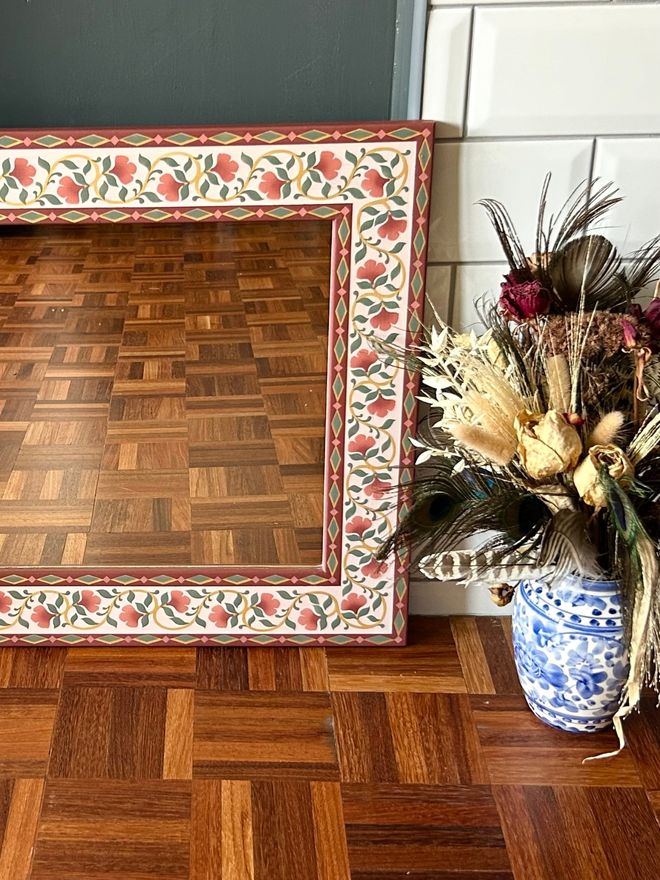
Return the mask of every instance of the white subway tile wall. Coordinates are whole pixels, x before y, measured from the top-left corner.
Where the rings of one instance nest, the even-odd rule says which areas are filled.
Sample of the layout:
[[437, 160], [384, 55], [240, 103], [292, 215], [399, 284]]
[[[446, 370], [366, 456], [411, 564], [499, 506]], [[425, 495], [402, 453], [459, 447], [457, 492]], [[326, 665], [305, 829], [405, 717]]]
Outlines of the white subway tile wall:
[[448, 8], [440, 15], [429, 15], [427, 41], [436, 48], [432, 53], [427, 53], [425, 60], [422, 118], [436, 120], [436, 136], [460, 137], [463, 132], [468, 65], [472, 19], [472, 10], [468, 8]]
[[[651, 4], [639, 5], [600, 4], [592, 6], [552, 6], [500, 8], [475, 8], [475, 16], [467, 124], [468, 134], [478, 136], [618, 134], [649, 133], [660, 131], [660, 6]], [[443, 10], [434, 10], [433, 15], [442, 15]]]
[[432, 213], [430, 225], [429, 261], [447, 263], [497, 261], [502, 258], [502, 251], [484, 209], [476, 203], [483, 198], [497, 199], [505, 203], [520, 233], [532, 246], [539, 196], [546, 173], [551, 169], [553, 178], [548, 207], [550, 211], [559, 209], [569, 193], [589, 176], [594, 141], [580, 138], [571, 140], [471, 141], [436, 143], [432, 187]]
[[[490, 292], [495, 296], [506, 268], [498, 242], [481, 208], [475, 204], [481, 198], [494, 198], [506, 203], [525, 244], [531, 249], [538, 198], [545, 173], [552, 172], [549, 208], [555, 211], [582, 180], [614, 180], [626, 200], [613, 213], [606, 232], [627, 253], [660, 233], [660, 2], [611, 2], [607, 0], [558, 0], [535, 3], [523, 0], [468, 2], [457, 0], [431, 0], [429, 9], [422, 116], [437, 121], [429, 248], [428, 299], [457, 329], [479, 325], [474, 299]], [[484, 588], [443, 584], [413, 576], [410, 611], [423, 614], [510, 613], [493, 605]]]
[[[606, 234], [624, 251], [628, 253], [639, 248], [654, 235], [660, 234], [660, 138], [597, 138], [593, 175], [605, 181], [612, 180], [616, 182], [625, 198], [611, 213]], [[660, 80], [655, 87], [660, 92]]]

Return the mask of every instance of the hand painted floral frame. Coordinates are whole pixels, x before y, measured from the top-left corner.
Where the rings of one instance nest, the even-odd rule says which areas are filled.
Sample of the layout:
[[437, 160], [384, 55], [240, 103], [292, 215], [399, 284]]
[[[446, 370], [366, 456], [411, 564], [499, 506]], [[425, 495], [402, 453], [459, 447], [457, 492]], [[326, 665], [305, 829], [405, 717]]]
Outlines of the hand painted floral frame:
[[260, 128], [197, 128], [176, 130], [0, 131], [0, 224], [209, 222], [325, 218], [333, 220], [325, 488], [325, 537], [322, 567], [286, 567], [142, 569], [45, 568], [0, 570], [0, 644], [385, 644], [405, 644], [408, 590], [406, 555], [387, 565], [378, 565], [372, 554], [392, 528], [406, 501], [382, 496], [394, 481], [407, 480], [412, 462], [411, 432], [416, 421], [415, 379], [406, 370], [378, 359], [367, 342], [370, 333], [408, 347], [421, 330], [434, 124], [426, 122]]

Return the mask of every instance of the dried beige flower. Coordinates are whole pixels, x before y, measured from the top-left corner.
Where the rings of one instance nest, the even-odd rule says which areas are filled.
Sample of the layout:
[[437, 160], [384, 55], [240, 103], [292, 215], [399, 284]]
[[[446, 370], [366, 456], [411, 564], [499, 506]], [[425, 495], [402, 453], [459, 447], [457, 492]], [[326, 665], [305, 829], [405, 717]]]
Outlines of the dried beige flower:
[[518, 437], [518, 454], [524, 468], [533, 479], [544, 479], [574, 469], [582, 452], [582, 444], [579, 434], [560, 412], [551, 410], [546, 413], [531, 413], [523, 410], [516, 418], [516, 429]]
[[613, 444], [606, 445], [595, 445], [590, 447], [586, 456], [575, 470], [573, 476], [575, 487], [582, 499], [588, 504], [596, 508], [602, 508], [607, 506], [607, 498], [599, 479], [599, 470], [602, 465], [606, 466], [609, 474], [613, 479], [625, 486], [632, 478], [634, 474], [634, 468], [626, 454], [617, 446]]

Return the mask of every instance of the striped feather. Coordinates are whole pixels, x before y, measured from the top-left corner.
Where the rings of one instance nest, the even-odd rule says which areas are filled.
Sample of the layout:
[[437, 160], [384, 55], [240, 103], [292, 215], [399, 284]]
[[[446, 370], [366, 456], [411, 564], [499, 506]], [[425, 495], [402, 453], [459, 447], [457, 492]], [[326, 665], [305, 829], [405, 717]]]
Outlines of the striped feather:
[[582, 512], [564, 509], [554, 515], [544, 534], [539, 561], [541, 567], [553, 566], [554, 576], [560, 578], [571, 573], [577, 573], [584, 577], [597, 577], [601, 574], [597, 561], [597, 553], [587, 534]]
[[420, 569], [427, 578], [445, 581], [456, 581], [468, 585], [476, 582], [488, 584], [543, 578], [554, 574], [555, 569], [554, 565], [540, 566], [535, 563], [520, 563], [520, 553], [509, 554], [505, 556], [491, 551], [478, 550], [474, 551], [448, 551], [424, 557], [420, 563]]

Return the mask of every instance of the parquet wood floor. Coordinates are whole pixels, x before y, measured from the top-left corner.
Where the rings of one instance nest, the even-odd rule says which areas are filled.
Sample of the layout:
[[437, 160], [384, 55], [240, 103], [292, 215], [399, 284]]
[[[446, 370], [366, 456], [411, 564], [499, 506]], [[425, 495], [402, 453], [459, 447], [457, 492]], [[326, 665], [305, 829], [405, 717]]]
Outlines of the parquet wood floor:
[[412, 618], [408, 648], [28, 648], [0, 649], [0, 880], [405, 880], [658, 880], [660, 861], [660, 712], [650, 699], [627, 725], [629, 749], [614, 759], [582, 765], [582, 758], [614, 747], [613, 732], [581, 737], [557, 732], [538, 721], [525, 706], [515, 676], [507, 622], [499, 618]]
[[326, 375], [330, 258], [330, 224], [322, 221], [236, 223], [66, 227], [3, 229], [0, 235], [0, 565], [313, 564], [321, 563]]

